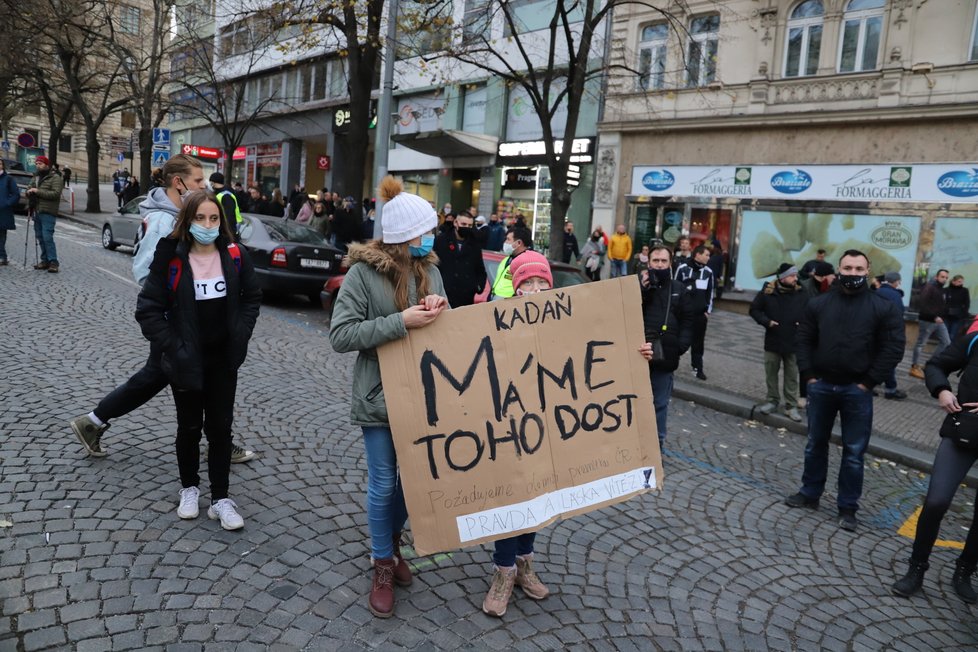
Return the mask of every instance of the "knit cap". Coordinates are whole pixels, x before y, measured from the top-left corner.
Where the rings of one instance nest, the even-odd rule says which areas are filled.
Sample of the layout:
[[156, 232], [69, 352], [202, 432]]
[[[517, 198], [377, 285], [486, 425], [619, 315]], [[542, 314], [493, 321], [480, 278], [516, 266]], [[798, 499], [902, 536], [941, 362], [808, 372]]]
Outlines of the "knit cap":
[[834, 274], [835, 272], [834, 268], [831, 263], [822, 261], [815, 264], [812, 274], [814, 276], [825, 277]]
[[510, 266], [510, 270], [512, 277], [513, 289], [519, 289], [523, 282], [533, 277], [537, 277], [545, 279], [553, 287], [553, 279], [549, 263], [543, 255], [530, 249], [512, 259]]
[[777, 276], [778, 280], [783, 280], [789, 276], [798, 274], [798, 268], [788, 263], [782, 263], [779, 267], [777, 271]]
[[435, 211], [427, 201], [419, 196], [404, 192], [402, 183], [391, 176], [385, 176], [378, 189], [378, 193], [385, 203], [380, 214], [382, 225], [382, 242], [390, 244], [395, 244], [407, 242], [436, 228], [438, 220]]

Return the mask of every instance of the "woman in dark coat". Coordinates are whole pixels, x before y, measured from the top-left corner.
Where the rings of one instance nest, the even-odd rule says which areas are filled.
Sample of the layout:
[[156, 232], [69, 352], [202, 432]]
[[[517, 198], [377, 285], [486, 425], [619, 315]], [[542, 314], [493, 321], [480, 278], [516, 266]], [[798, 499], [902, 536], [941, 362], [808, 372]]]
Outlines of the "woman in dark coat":
[[[892, 592], [908, 598], [921, 588], [925, 573], [929, 567], [929, 558], [938, 535], [941, 521], [949, 507], [958, 487], [978, 458], [978, 449], [965, 447], [943, 436], [937, 449], [927, 494], [919, 519], [907, 574], [892, 586]], [[972, 322], [966, 337], [959, 337], [925, 364], [925, 380], [927, 388], [945, 412], [951, 414], [967, 412], [978, 413], [978, 320]], [[978, 500], [975, 500], [975, 510], [963, 550], [956, 562], [951, 584], [959, 597], [967, 603], [976, 603], [978, 597], [971, 583], [971, 577], [978, 566]], [[952, 391], [949, 376], [956, 371], [962, 371], [956, 396]]]
[[144, 335], [161, 354], [161, 366], [170, 383], [177, 412], [176, 453], [182, 487], [177, 515], [184, 520], [198, 517], [200, 440], [203, 431], [208, 441], [208, 472], [212, 502], [207, 514], [227, 530], [241, 529], [244, 523], [228, 493], [232, 445], [231, 430], [238, 369], [243, 362], [260, 309], [261, 293], [255, 272], [245, 249], [233, 243], [232, 231], [214, 195], [200, 190], [186, 193], [171, 236], [159, 240], [150, 271], [137, 300], [136, 317]]
[[6, 163], [0, 158], [0, 266], [8, 266], [8, 259], [6, 249], [7, 230], [15, 230], [14, 209], [19, 203], [20, 191], [13, 177], [6, 172]]

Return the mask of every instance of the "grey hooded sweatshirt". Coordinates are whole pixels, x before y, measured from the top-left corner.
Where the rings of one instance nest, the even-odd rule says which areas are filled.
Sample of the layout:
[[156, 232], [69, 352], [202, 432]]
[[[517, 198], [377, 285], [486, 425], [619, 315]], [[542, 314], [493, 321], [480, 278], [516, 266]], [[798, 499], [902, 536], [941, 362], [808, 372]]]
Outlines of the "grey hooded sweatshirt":
[[145, 224], [145, 232], [137, 242], [133, 258], [133, 274], [136, 282], [142, 285], [149, 273], [150, 264], [152, 263], [159, 240], [169, 235], [174, 229], [178, 209], [172, 202], [166, 194], [166, 190], [160, 186], [151, 189], [146, 199], [140, 203], [140, 213]]

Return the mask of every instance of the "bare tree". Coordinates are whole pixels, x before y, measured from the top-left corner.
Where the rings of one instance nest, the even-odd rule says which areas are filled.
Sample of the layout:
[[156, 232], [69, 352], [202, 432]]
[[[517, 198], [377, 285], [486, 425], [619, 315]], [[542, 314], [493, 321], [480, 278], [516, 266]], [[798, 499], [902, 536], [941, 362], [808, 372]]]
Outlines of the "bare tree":
[[382, 44], [380, 33], [381, 21], [384, 10], [384, 0], [285, 0], [275, 7], [281, 13], [280, 24], [295, 25], [307, 28], [303, 35], [296, 39], [296, 45], [305, 46], [318, 41], [328, 48], [335, 48], [347, 64], [347, 74], [350, 115], [349, 128], [344, 138], [338, 139], [340, 164], [337, 169], [336, 188], [341, 195], [351, 195], [359, 197], [364, 186], [364, 174], [370, 142], [371, 92], [378, 86]]

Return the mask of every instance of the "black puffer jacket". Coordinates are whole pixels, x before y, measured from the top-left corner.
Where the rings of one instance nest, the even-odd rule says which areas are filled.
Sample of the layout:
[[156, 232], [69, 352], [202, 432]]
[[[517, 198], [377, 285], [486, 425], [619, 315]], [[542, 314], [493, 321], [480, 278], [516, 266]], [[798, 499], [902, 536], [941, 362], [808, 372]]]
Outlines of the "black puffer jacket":
[[[798, 323], [801, 319], [809, 299], [807, 291], [797, 283], [789, 289], [773, 280], [766, 283], [761, 291], [755, 296], [750, 308], [749, 314], [756, 322], [765, 328], [764, 350], [784, 355], [795, 353], [796, 349], [795, 337]], [[768, 327], [771, 321], [779, 322], [777, 326]]]
[[903, 357], [905, 345], [905, 329], [902, 315], [894, 304], [863, 285], [862, 289], [854, 294], [845, 294], [839, 286], [834, 286], [830, 291], [809, 300], [799, 325], [796, 338], [798, 366], [804, 381], [813, 378], [819, 378], [835, 384], [861, 383], [870, 388], [885, 381], [891, 371]]
[[[136, 317], [145, 338], [162, 351], [162, 367], [172, 385], [178, 389], [202, 391], [203, 369], [200, 327], [197, 311], [193, 274], [188, 257], [189, 244], [167, 237], [159, 241], [149, 274], [137, 299]], [[216, 242], [227, 287], [227, 363], [230, 369], [238, 369], [245, 359], [248, 344], [260, 310], [261, 293], [252, 263], [245, 249], [240, 246], [241, 270], [239, 274], [227, 248], [228, 242], [222, 235]], [[182, 259], [182, 269], [177, 287], [171, 292], [167, 285], [170, 262], [175, 257]]]
[[[957, 398], [960, 404], [978, 402], [978, 341], [972, 344], [978, 334], [978, 319], [972, 323], [967, 333], [959, 336], [944, 350], [927, 361], [924, 370], [927, 389], [935, 398], [944, 390], [953, 391], [948, 375], [963, 369], [958, 386]], [[971, 345], [970, 356], [968, 350]]]
[[[680, 357], [688, 350], [692, 342], [694, 313], [693, 306], [682, 283], [671, 279], [668, 286], [654, 286], [642, 287], [643, 313], [646, 340], [650, 342], [661, 335], [665, 358], [661, 360], [654, 360], [649, 364], [653, 370], [664, 372], [674, 371], [678, 367]], [[661, 331], [664, 322], [666, 326], [665, 332]], [[665, 320], [668, 305], [668, 321]], [[667, 288], [671, 291], [671, 302]]]

